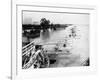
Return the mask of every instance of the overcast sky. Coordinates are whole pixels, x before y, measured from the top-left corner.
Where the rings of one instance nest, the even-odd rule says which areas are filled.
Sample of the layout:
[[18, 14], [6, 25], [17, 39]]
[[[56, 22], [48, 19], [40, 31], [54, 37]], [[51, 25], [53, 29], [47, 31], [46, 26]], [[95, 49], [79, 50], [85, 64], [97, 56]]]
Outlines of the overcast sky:
[[89, 24], [89, 15], [87, 14], [76, 14], [62, 13], [53, 13], [49, 12], [51, 13], [47, 12], [33, 12], [23, 11], [23, 24], [31, 24], [35, 22], [38, 22], [39, 23], [41, 19], [41, 18], [45, 18], [50, 20], [51, 23], [64, 24]]

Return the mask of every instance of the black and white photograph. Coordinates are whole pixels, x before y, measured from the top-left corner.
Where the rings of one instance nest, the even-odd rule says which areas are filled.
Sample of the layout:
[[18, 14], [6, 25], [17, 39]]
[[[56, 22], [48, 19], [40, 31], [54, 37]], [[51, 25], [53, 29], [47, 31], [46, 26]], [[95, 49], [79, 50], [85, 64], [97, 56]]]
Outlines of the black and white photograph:
[[[11, 34], [11, 41], [9, 44], [11, 43], [11, 76], [9, 77], [13, 80], [34, 80], [32, 79], [39, 80], [53, 80], [58, 79], [56, 80], [62, 79], [64, 80], [69, 79], [78, 80], [77, 78], [85, 80], [86, 79], [94, 79], [93, 73], [94, 74], [98, 72], [98, 65], [97, 58], [98, 60], [97, 47], [97, 30], [96, 32], [97, 26], [97, 7], [93, 5], [87, 5], [83, 4], [83, 5], [77, 3], [75, 4], [65, 1], [66, 2], [60, 1], [60, 2], [56, 0], [56, 2], [52, 1], [50, 2], [52, 3], [46, 2], [39, 2], [36, 0], [36, 2], [32, 0], [12, 0], [11, 7]], [[6, 28], [1, 31], [5, 30], [8, 31], [8, 27], [6, 30]], [[5, 19], [3, 15], [4, 21], [5, 21], [6, 16]], [[4, 49], [4, 51], [9, 51], [5, 49]], [[8, 58], [8, 55], [4, 56]], [[3, 42], [4, 47], [6, 48], [4, 44]], [[4, 37], [7, 38], [6, 41], [8, 36]]]
[[87, 13], [83, 13], [65, 12], [43, 11], [27, 10], [23, 10], [22, 13], [22, 69], [29, 69], [46, 68], [50, 68], [73, 67], [79, 67], [90, 66], [90, 62], [89, 47], [89, 16], [91, 16]]

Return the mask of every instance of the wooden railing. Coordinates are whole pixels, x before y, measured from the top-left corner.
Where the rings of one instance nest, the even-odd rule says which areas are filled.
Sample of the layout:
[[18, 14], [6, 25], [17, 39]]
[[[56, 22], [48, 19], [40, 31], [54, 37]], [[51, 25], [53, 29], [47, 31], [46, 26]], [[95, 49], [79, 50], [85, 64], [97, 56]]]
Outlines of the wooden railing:
[[34, 42], [32, 42], [22, 48], [22, 55], [24, 55], [28, 53], [32, 50], [34, 46]]
[[[23, 63], [22, 69], [25, 69], [31, 66], [32, 65], [32, 59], [34, 58], [31, 56], [34, 54], [30, 55], [32, 53], [32, 51], [34, 51], [34, 42], [29, 43], [29, 44], [23, 47], [22, 49], [22, 60], [24, 60], [24, 61], [22, 61]], [[27, 60], [27, 55], [29, 57], [29, 61], [26, 63], [25, 60]], [[25, 58], [24, 56], [26, 56]], [[29, 55], [30, 55], [30, 56]], [[26, 58], [26, 59], [25, 59]]]

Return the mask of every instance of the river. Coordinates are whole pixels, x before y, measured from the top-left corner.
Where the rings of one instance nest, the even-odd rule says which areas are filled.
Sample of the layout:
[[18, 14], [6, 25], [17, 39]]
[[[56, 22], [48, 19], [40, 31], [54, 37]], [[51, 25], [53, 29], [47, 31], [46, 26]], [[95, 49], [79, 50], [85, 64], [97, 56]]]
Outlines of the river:
[[[89, 25], [71, 25], [73, 26], [69, 26], [64, 29], [64, 28], [57, 30], [51, 30], [49, 29], [44, 32], [42, 30], [40, 33], [40, 37], [34, 39], [30, 39], [30, 42], [33, 41], [36, 43], [34, 44], [42, 44], [44, 49], [47, 50], [54, 50], [55, 46], [57, 46], [58, 43], [59, 48], [62, 50], [69, 50], [69, 52], [63, 55], [59, 54], [56, 57], [56, 61], [55, 63], [50, 65], [50, 67], [59, 67], [74, 66], [82, 66], [84, 63], [89, 57]], [[72, 36], [69, 37], [69, 35], [71, 35], [72, 34], [71, 29], [74, 28], [75, 28], [75, 32], [76, 36], [72, 37], [74, 36], [70, 37]], [[63, 44], [66, 44], [67, 46], [63, 48]]]

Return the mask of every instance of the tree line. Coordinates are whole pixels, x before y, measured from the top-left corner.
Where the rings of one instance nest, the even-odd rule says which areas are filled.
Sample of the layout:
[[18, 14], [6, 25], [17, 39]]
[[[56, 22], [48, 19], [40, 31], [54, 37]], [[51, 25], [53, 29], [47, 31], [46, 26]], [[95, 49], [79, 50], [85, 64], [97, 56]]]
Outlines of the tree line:
[[22, 28], [23, 30], [32, 29], [39, 30], [37, 29], [41, 30], [45, 30], [49, 28], [52, 29], [56, 30], [54, 29], [58, 28], [63, 28], [67, 26], [65, 24], [61, 25], [63, 24], [54, 24], [50, 22], [50, 20], [45, 19], [47, 18], [43, 18], [40, 20], [40, 24], [22, 24]]

